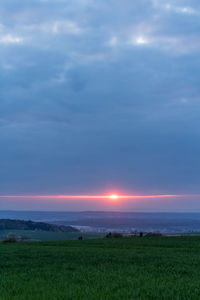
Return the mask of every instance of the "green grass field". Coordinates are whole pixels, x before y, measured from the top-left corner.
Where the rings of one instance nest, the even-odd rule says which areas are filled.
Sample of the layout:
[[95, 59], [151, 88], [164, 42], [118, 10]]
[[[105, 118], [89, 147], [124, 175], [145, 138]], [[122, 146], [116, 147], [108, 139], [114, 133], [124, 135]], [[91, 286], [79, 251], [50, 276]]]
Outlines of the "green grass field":
[[0, 244], [0, 300], [53, 300], [78, 299], [82, 300], [131, 299], [159, 299], [178, 300], [200, 299], [200, 237], [155, 237], [152, 238], [97, 239], [93, 240], [73, 241], [23, 243], [11, 244]]

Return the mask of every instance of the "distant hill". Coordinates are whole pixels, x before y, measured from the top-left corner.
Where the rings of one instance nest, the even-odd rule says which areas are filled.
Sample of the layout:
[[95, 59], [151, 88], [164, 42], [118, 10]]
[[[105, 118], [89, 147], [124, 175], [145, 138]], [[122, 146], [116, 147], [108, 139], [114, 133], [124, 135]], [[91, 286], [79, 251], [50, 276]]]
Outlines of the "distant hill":
[[6, 219], [0, 219], [0, 230], [11, 230], [9, 229], [16, 230], [35, 230], [42, 231], [61, 232], [79, 232], [79, 230], [71, 226], [60, 226], [52, 224], [50, 224], [42, 222], [37, 222], [20, 220]]

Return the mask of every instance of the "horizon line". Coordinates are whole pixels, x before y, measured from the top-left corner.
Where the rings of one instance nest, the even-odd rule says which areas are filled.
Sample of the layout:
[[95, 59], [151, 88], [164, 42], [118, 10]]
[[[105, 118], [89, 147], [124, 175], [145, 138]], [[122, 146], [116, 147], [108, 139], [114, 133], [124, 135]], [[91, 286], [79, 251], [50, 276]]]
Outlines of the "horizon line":
[[200, 194], [161, 194], [141, 195], [126, 195], [114, 194], [94, 195], [85, 195], [87, 194], [81, 195], [73, 195], [61, 194], [57, 194], [51, 195], [53, 194], [41, 195], [37, 195], [0, 195], [0, 199], [27, 199], [25, 198], [34, 199], [108, 199], [112, 200], [125, 199], [143, 199], [164, 198], [172, 198], [193, 197], [200, 197]]

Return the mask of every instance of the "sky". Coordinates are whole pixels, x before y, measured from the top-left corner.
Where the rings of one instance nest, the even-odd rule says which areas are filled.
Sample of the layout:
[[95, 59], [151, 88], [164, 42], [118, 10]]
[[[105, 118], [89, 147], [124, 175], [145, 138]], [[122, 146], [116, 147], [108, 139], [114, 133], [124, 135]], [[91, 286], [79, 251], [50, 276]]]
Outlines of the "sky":
[[120, 193], [133, 195], [172, 194], [188, 195], [189, 197], [155, 200], [122, 201], [116, 205], [103, 201], [69, 200], [63, 201], [43, 199], [0, 199], [0, 209], [42, 209], [69, 210], [108, 209], [158, 211], [200, 210], [200, 198], [192, 195], [200, 193], [199, 177], [200, 169], [200, 78], [200, 0], [100, 0], [1, 0], [0, 7], [0, 195], [54, 195], [67, 194], [79, 195]]

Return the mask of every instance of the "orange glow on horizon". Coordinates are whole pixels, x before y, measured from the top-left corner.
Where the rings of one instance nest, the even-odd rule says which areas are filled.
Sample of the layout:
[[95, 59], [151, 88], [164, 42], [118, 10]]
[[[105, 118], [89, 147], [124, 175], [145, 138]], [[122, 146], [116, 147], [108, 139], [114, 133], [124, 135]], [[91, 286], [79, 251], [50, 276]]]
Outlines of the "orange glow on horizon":
[[69, 199], [78, 199], [82, 200], [87, 199], [99, 199], [112, 200], [129, 199], [154, 199], [159, 198], [157, 199], [168, 198], [172, 198], [193, 197], [200, 197], [200, 195], [195, 194], [191, 195], [170, 194], [166, 194], [148, 195], [120, 195], [116, 194], [102, 195], [74, 195], [58, 194], [56, 195], [0, 195], [0, 199], [62, 199], [60, 200]]

